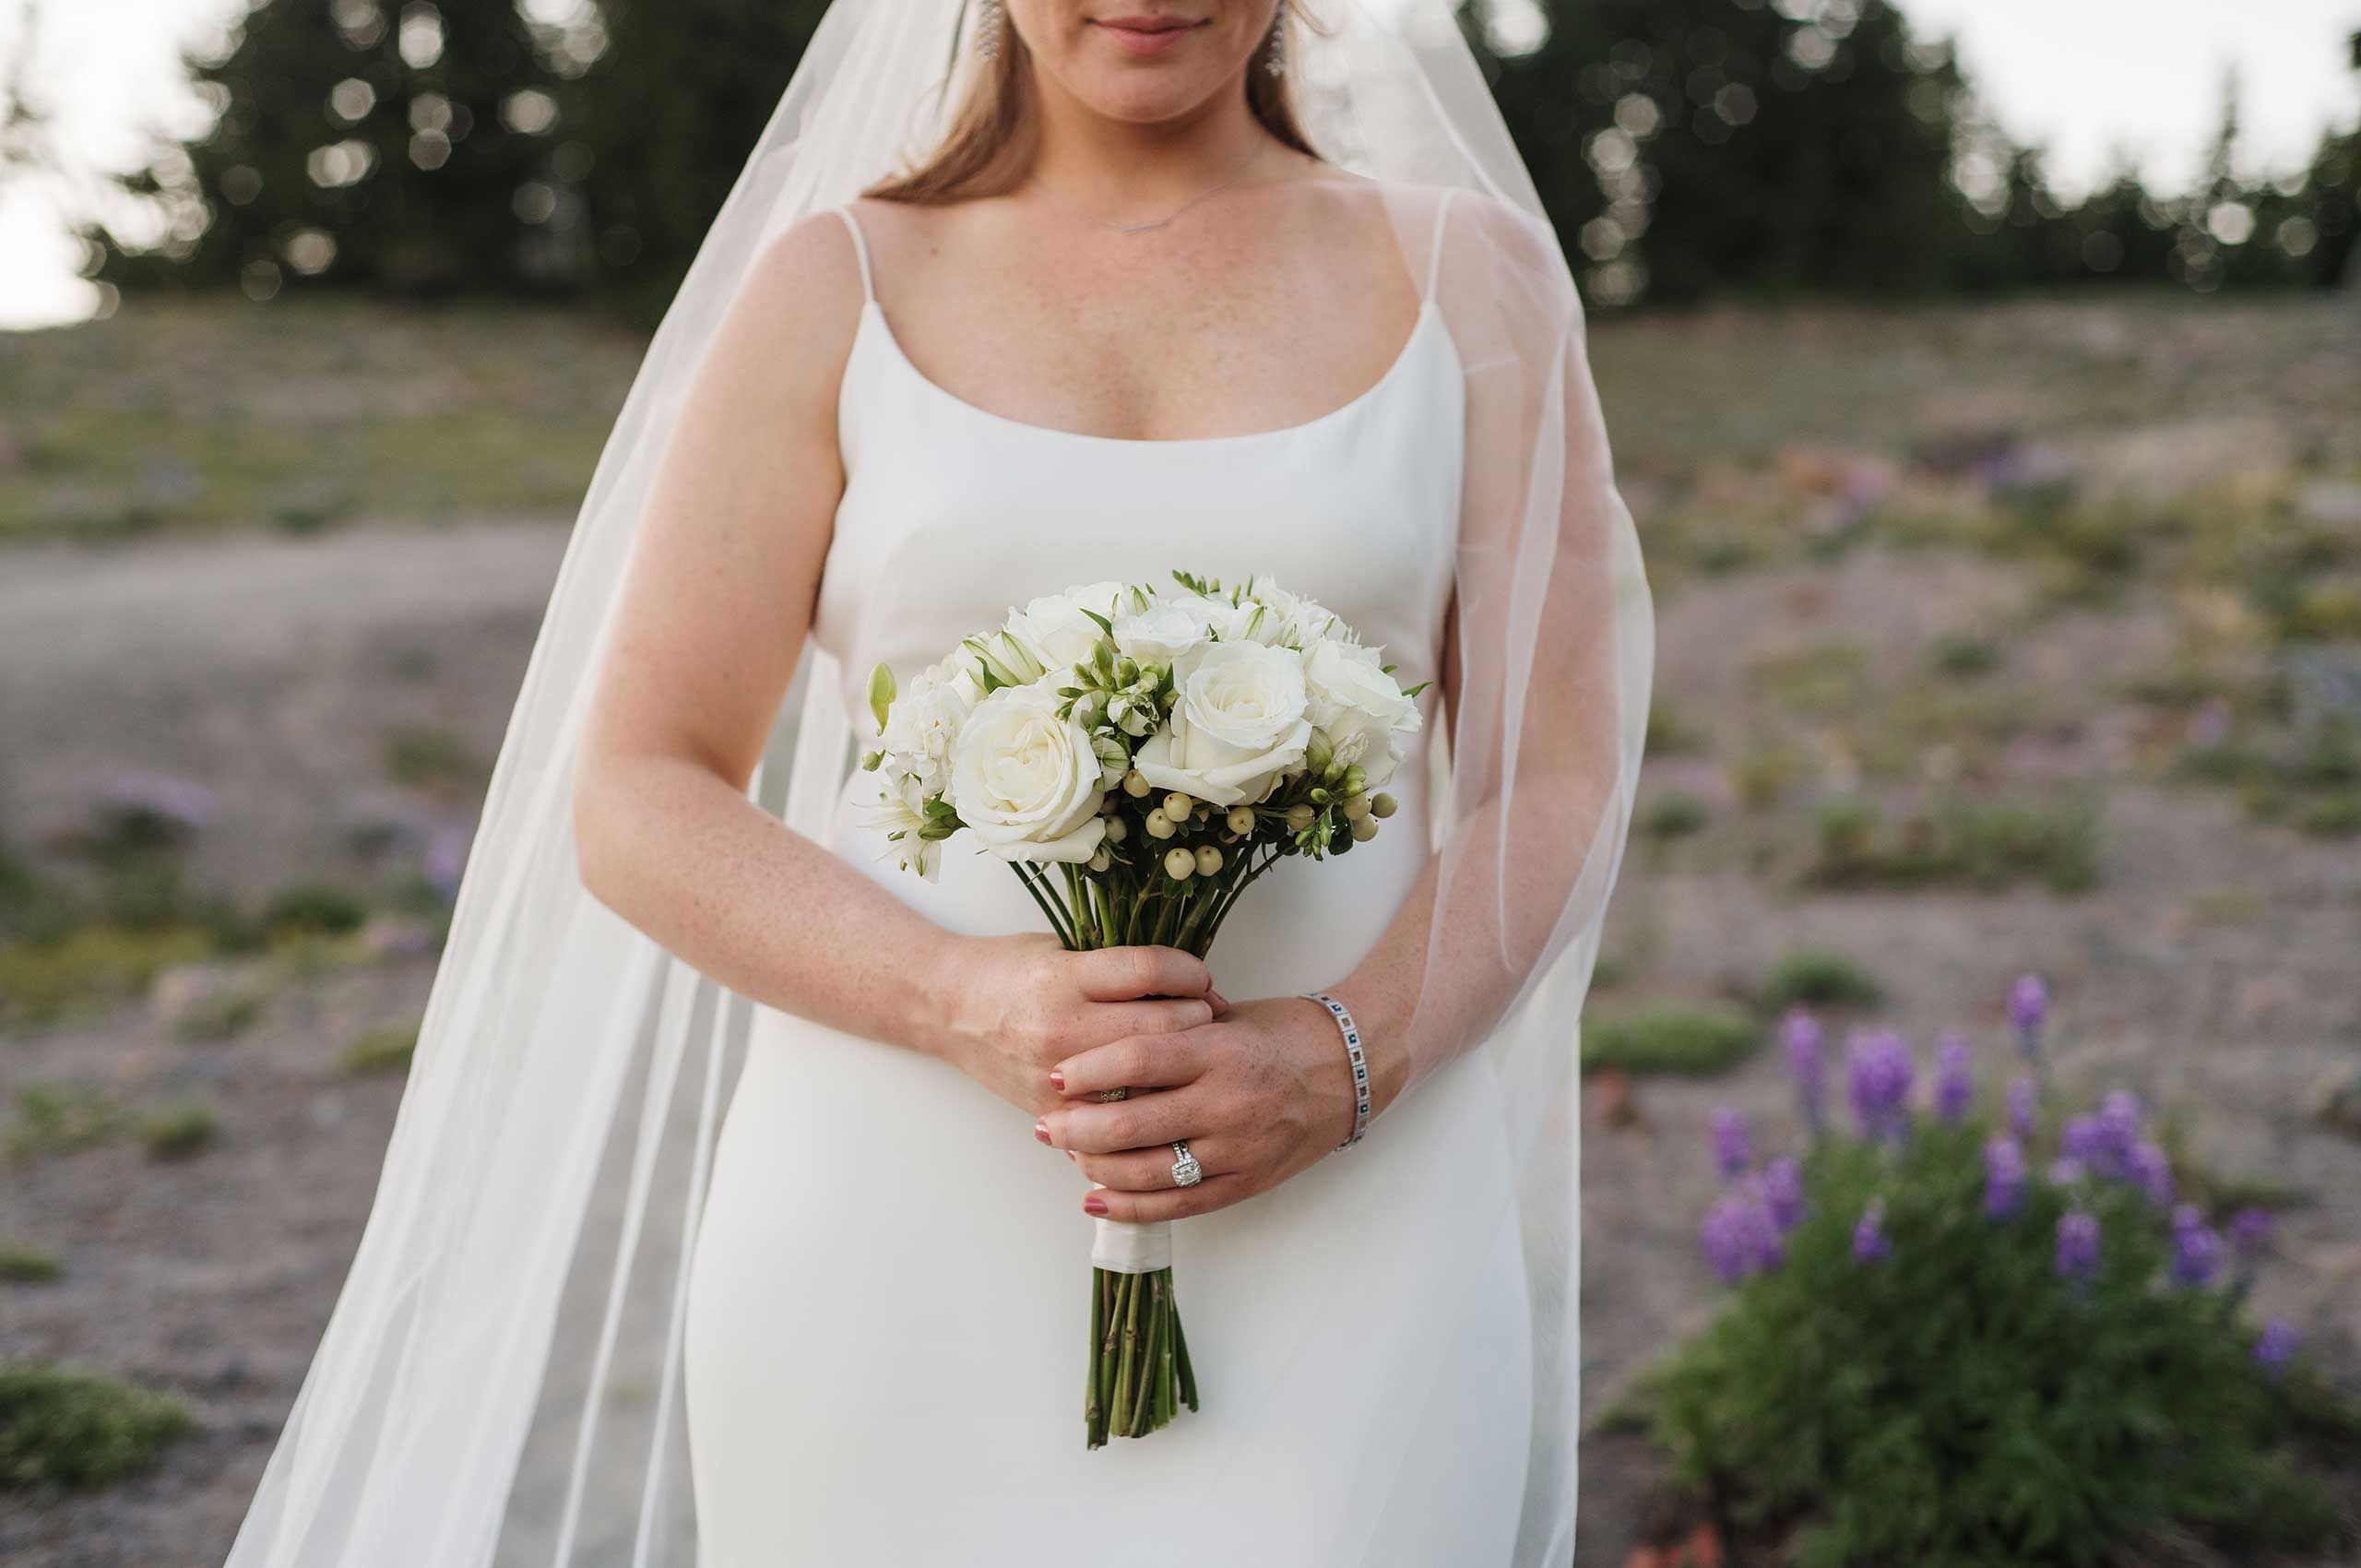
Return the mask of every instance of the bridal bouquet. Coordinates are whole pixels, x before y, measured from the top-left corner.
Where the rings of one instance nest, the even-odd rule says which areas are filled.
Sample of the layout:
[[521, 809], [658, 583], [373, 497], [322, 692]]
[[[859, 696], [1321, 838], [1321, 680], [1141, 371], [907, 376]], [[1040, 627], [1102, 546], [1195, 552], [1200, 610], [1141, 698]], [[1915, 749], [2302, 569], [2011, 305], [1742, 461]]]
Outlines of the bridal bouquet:
[[[902, 866], [931, 878], [944, 841], [964, 827], [983, 849], [1007, 862], [1070, 950], [1155, 943], [1204, 956], [1238, 896], [1280, 860], [1336, 857], [1373, 837], [1395, 802], [1381, 792], [1418, 726], [1418, 688], [1400, 688], [1380, 653], [1323, 606], [1255, 577], [1234, 588], [1176, 571], [1177, 589], [1103, 582], [1038, 598], [965, 642], [901, 691], [885, 665], [873, 671], [869, 695], [880, 739], [862, 765], [882, 779], [875, 821]], [[1093, 1328], [1085, 1402], [1088, 1445], [1147, 1434], [1198, 1403], [1195, 1379], [1175, 1303], [1164, 1228], [1102, 1220], [1094, 1256]]]

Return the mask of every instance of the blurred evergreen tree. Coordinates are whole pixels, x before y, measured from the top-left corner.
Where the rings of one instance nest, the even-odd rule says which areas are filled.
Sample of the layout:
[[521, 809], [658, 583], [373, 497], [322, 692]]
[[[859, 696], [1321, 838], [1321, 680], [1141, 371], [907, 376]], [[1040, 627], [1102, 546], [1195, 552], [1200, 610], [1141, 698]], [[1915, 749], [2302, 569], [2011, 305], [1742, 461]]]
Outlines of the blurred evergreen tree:
[[1731, 288], [1912, 289], [1947, 282], [1966, 236], [1961, 197], [1950, 176], [1964, 86], [1947, 48], [1914, 42], [1901, 15], [1882, 0], [1538, 0], [1548, 31], [1536, 49], [1491, 56], [1494, 90], [1553, 219], [1587, 266], [1586, 286], [1609, 304], [1643, 288], [1653, 299], [1684, 300]]
[[170, 215], [159, 246], [136, 250], [111, 237], [103, 276], [123, 282], [242, 283], [251, 294], [268, 298], [288, 283], [313, 281], [409, 292], [540, 291], [573, 283], [585, 274], [587, 251], [572, 182], [587, 169], [578, 145], [561, 156], [558, 137], [573, 87], [560, 72], [559, 35], [538, 33], [507, 0], [260, 0], [219, 58], [191, 61], [198, 92], [219, 115], [209, 134], [132, 183]]
[[826, 7], [826, 0], [602, 0], [610, 44], [580, 85], [586, 103], [582, 135], [594, 158], [594, 173], [585, 188], [601, 275], [644, 315], [659, 310], [671, 295], [771, 115]]

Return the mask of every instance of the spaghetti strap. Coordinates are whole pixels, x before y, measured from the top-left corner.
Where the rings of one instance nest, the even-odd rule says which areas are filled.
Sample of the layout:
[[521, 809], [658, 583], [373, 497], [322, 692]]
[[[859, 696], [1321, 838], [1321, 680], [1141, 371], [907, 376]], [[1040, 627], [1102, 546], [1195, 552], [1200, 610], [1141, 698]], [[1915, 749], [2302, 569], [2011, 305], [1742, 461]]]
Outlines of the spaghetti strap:
[[843, 220], [851, 236], [860, 267], [865, 302], [874, 303], [874, 295], [869, 254], [862, 230], [854, 217], [849, 203], [836, 207], [835, 210]]
[[1423, 298], [1430, 303], [1433, 299], [1439, 277], [1443, 241], [1446, 230], [1446, 214], [1456, 187], [1445, 187], [1435, 208], [1434, 230]]

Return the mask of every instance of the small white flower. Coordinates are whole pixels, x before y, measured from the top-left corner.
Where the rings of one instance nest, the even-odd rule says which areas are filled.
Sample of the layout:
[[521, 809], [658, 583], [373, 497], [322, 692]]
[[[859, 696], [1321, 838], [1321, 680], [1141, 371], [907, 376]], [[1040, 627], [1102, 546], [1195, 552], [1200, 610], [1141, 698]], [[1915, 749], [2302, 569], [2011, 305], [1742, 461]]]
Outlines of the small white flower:
[[920, 798], [940, 794], [947, 784], [950, 755], [959, 731], [981, 694], [968, 659], [954, 658], [931, 666], [895, 699], [877, 749], [885, 754], [880, 771], [904, 775], [916, 781]]
[[1106, 820], [1099, 815], [1101, 766], [1087, 734], [1059, 713], [1060, 699], [1047, 684], [999, 689], [982, 700], [963, 726], [953, 752], [948, 798], [961, 820], [992, 853], [1010, 861], [1086, 862], [1106, 835]]
[[936, 881], [941, 853], [941, 840], [927, 841], [919, 835], [927, 823], [923, 814], [889, 790], [881, 791], [878, 804], [868, 811], [864, 824], [886, 839], [879, 859], [893, 861], [903, 870], [915, 870], [925, 881]]
[[1195, 607], [1208, 602], [1192, 598], [1175, 600], [1157, 599], [1147, 609], [1117, 618], [1112, 624], [1118, 650], [1138, 662], [1171, 666], [1206, 643], [1208, 636], [1208, 617]]

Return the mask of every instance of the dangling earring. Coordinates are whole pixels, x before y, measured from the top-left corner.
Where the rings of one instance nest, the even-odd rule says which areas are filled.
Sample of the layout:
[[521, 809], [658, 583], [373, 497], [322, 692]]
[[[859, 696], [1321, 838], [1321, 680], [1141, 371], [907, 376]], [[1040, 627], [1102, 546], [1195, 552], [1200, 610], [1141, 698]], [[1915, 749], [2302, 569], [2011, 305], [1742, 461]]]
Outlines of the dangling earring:
[[1285, 26], [1287, 11], [1287, 0], [1281, 0], [1275, 9], [1266, 52], [1265, 69], [1274, 77], [1284, 76], [1287, 68], [1285, 55]]
[[979, 56], [987, 62], [998, 59], [1002, 45], [1002, 34], [1005, 25], [1005, 14], [1003, 0], [979, 0], [975, 47]]

